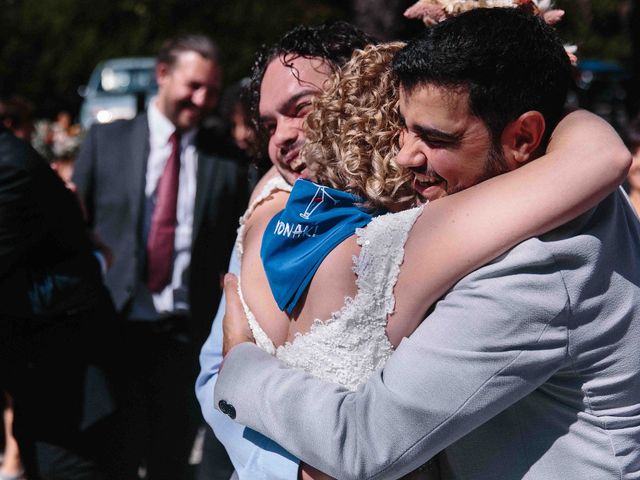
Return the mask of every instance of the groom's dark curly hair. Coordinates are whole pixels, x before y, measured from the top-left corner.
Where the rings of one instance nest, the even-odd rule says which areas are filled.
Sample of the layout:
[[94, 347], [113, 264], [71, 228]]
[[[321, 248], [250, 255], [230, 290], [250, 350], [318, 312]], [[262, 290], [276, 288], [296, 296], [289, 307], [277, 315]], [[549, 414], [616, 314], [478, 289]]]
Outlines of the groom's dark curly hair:
[[393, 70], [403, 91], [410, 94], [414, 89], [427, 85], [439, 86], [452, 91], [461, 89], [468, 92], [471, 112], [483, 121], [491, 132], [494, 143], [498, 142], [505, 127], [526, 111], [539, 111], [545, 117], [547, 137], [561, 118], [571, 78], [571, 65], [567, 54], [555, 30], [544, 22], [542, 18], [516, 8], [480, 8], [448, 19], [428, 29], [399, 52], [394, 59]]
[[374, 42], [374, 39], [350, 23], [342, 21], [337, 21], [311, 26], [298, 26], [288, 32], [277, 42], [269, 47], [263, 45], [255, 55], [250, 82], [245, 95], [248, 100], [253, 122], [260, 138], [264, 141], [264, 133], [261, 128], [259, 120], [259, 108], [261, 84], [267, 67], [272, 61], [278, 59], [286, 66], [293, 60], [299, 57], [310, 58], [321, 58], [326, 60], [328, 66], [333, 70], [347, 62], [355, 49], [362, 49], [367, 45]]

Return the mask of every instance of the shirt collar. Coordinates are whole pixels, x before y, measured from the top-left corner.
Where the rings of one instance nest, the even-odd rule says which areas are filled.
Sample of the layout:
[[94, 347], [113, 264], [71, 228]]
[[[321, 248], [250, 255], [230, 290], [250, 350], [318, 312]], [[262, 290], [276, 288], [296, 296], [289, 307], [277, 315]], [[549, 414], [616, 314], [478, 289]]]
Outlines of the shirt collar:
[[[150, 141], [152, 147], [163, 147], [168, 144], [170, 137], [176, 129], [173, 123], [160, 111], [156, 105], [156, 96], [149, 101], [148, 112], [148, 122], [150, 133]], [[181, 133], [181, 145], [183, 149], [187, 145], [193, 144], [197, 129], [195, 127]]]

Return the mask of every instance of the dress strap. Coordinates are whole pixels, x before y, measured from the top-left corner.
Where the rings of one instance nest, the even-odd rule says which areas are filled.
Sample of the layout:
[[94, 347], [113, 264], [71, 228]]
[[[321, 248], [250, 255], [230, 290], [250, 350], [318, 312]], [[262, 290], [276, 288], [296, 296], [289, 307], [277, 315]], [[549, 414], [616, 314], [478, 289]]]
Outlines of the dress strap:
[[[354, 258], [353, 272], [358, 276], [356, 282], [359, 290], [366, 289], [373, 292], [376, 299], [385, 304], [386, 314], [378, 319], [386, 329], [387, 316], [393, 312], [395, 304], [395, 297], [393, 293], [404, 257], [404, 248], [408, 235], [416, 220], [422, 213], [424, 206], [420, 206], [397, 213], [383, 215], [373, 219], [366, 228], [357, 229], [358, 243], [362, 248], [359, 256]], [[387, 261], [380, 263], [379, 258], [386, 258]]]

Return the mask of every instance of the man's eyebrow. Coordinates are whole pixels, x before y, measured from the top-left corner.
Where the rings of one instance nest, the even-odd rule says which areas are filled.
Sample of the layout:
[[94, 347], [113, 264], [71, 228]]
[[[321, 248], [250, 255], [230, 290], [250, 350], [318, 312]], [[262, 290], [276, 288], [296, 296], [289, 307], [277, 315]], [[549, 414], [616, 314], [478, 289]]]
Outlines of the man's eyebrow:
[[412, 125], [410, 129], [417, 135], [422, 138], [433, 139], [437, 139], [441, 141], [451, 142], [454, 143], [460, 141], [463, 135], [461, 132], [447, 132], [433, 128], [420, 125]]
[[[305, 97], [310, 96], [316, 97], [320, 92], [317, 88], [308, 88], [301, 91], [296, 94], [288, 99], [282, 104], [277, 107], [275, 111], [282, 112], [286, 112], [293, 108], [299, 100]], [[270, 120], [270, 117], [260, 116], [260, 123]]]

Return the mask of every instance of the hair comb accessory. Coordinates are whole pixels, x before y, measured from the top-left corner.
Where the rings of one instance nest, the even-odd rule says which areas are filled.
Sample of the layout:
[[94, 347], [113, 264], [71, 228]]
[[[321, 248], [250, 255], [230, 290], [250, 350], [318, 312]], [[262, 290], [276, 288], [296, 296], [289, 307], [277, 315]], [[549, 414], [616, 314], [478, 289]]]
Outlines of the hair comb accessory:
[[[520, 8], [528, 11], [532, 14], [540, 16], [550, 25], [558, 23], [563, 17], [565, 12], [559, 9], [554, 9], [551, 0], [419, 0], [404, 12], [404, 17], [411, 19], [419, 19], [428, 27], [448, 18], [476, 8]], [[578, 62], [575, 53], [578, 48], [574, 45], [566, 45], [565, 49], [573, 66]]]
[[550, 24], [556, 23], [561, 19], [564, 12], [561, 10], [553, 9], [550, 0], [419, 0], [415, 4], [408, 8], [404, 13], [405, 17], [413, 19], [420, 19], [428, 26], [432, 25], [449, 17], [477, 8], [494, 8], [498, 7], [507, 8], [521, 8], [529, 11], [533, 14], [540, 15]]

